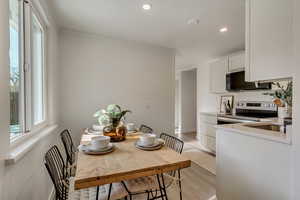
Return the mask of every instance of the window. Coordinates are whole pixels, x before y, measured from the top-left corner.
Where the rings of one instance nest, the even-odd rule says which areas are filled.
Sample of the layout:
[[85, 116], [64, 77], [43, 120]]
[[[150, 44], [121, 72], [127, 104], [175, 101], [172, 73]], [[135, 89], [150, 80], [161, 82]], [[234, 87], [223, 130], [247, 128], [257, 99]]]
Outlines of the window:
[[10, 128], [11, 138], [18, 137], [23, 131], [21, 120], [22, 117], [21, 112], [21, 92], [22, 94], [21, 87], [21, 79], [20, 60], [21, 56], [20, 55], [21, 51], [20, 44], [20, 16], [19, 12], [20, 8], [19, 1], [17, 0], [10, 0], [10, 16], [9, 20], [10, 42], [9, 56], [10, 60], [10, 108], [11, 112], [10, 119]]
[[45, 34], [43, 22], [39, 17], [38, 13], [30, 3], [31, 2], [20, 0], [9, 0], [10, 10], [9, 26], [10, 38], [10, 48], [9, 50], [10, 58], [10, 131], [11, 141], [14, 141], [29, 132], [44, 126], [46, 122], [45, 81], [45, 68], [44, 64], [45, 58], [44, 54]]
[[33, 125], [36, 125], [44, 121], [44, 90], [43, 92], [44, 85], [43, 80], [44, 82], [44, 67], [43, 69], [44, 63], [44, 59], [43, 40], [44, 42], [43, 36], [44, 34], [43, 29], [40, 23], [35, 15], [33, 13], [32, 22], [32, 51], [33, 55], [32, 60], [32, 93], [33, 121]]

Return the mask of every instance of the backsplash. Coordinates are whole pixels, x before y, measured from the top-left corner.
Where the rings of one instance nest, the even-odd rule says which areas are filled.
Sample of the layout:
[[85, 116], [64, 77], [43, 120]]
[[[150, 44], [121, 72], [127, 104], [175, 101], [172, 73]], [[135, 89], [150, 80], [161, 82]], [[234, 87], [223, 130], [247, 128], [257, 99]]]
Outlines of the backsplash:
[[[239, 101], [273, 101], [273, 99], [272, 97], [268, 95], [264, 95], [264, 93], [269, 92], [271, 91], [269, 90], [262, 90], [260, 91], [243, 91], [239, 92], [225, 93], [221, 95], [218, 95], [218, 102], [220, 102], [221, 96], [226, 95], [233, 95], [234, 97], [234, 107], [235, 109], [235, 104]], [[285, 84], [289, 81], [281, 81], [280, 84]], [[272, 86], [272, 90], [276, 90], [277, 88], [276, 86]], [[218, 105], [218, 110], [220, 110], [219, 106], [221, 105]]]

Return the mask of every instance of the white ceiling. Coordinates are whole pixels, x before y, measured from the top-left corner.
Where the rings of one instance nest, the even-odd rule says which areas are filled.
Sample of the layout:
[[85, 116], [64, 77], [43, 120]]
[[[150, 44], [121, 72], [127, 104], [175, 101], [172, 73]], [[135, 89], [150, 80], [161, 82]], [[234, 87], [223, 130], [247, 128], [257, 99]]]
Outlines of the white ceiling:
[[[123, 39], [139, 41], [176, 49], [177, 50], [176, 65], [181, 66], [195, 64], [203, 61], [204, 59], [217, 57], [244, 47], [244, 13], [245, 5], [244, 0], [48, 0], [55, 13], [57, 23], [62, 27], [81, 31], [100, 34]], [[152, 3], [152, 8], [149, 12], [141, 9], [142, 3]], [[200, 19], [200, 24], [187, 25], [187, 21], [192, 18]], [[218, 29], [226, 25], [230, 31], [224, 34], [219, 33]]]

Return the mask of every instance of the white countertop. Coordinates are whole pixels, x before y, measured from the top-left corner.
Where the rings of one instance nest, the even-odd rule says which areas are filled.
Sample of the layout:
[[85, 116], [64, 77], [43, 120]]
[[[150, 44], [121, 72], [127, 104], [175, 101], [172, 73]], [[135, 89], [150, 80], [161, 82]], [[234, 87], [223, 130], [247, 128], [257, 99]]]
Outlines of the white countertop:
[[201, 115], [203, 115], [216, 116], [217, 118], [218, 113], [216, 112], [200, 112]]
[[[233, 124], [219, 125], [215, 128], [219, 129], [245, 135], [255, 137], [272, 141], [287, 144], [291, 144], [291, 133], [289, 130], [287, 134], [285, 134], [280, 132], [267, 130], [256, 128], [245, 126], [246, 125], [256, 124], [265, 125], [270, 124], [270, 122], [255, 122], [251, 123], [245, 123]], [[274, 124], [279, 124], [278, 120], [274, 119], [275, 120], [271, 123]]]

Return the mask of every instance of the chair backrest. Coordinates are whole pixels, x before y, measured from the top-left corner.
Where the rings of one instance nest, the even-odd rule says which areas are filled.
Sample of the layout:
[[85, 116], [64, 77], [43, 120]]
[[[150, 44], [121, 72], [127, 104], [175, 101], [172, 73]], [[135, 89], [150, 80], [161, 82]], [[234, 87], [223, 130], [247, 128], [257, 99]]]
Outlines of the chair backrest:
[[75, 147], [69, 131], [68, 129], [64, 129], [66, 130], [62, 131], [60, 135], [65, 149], [67, 160], [67, 161], [71, 166], [74, 162], [75, 164], [75, 159], [76, 147]]
[[[161, 133], [160, 138], [164, 140], [165, 142], [165, 146], [166, 146], [181, 154], [183, 149], [184, 143], [183, 141], [175, 137], [165, 133]], [[171, 176], [175, 177], [176, 175], [176, 171], [171, 171], [166, 173], [169, 174]], [[180, 174], [180, 170], [178, 170], [179, 176]]]
[[181, 154], [183, 149], [184, 143], [183, 141], [175, 137], [165, 133], [161, 133], [160, 138], [161, 138], [165, 141], [165, 145], [168, 147]]
[[60, 152], [57, 146], [55, 145], [49, 149], [45, 155], [44, 159], [44, 163], [50, 176], [55, 188], [56, 195], [56, 199], [59, 200], [67, 200], [68, 196], [68, 188], [67, 184], [68, 184], [67, 178], [66, 167], [64, 161]]
[[140, 132], [147, 133], [153, 133], [153, 129], [148, 126], [147, 126], [143, 124], [142, 124], [139, 129]]

